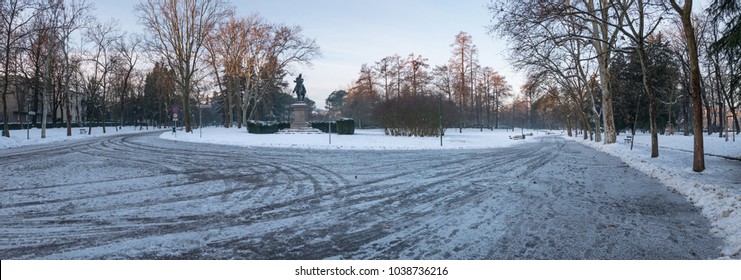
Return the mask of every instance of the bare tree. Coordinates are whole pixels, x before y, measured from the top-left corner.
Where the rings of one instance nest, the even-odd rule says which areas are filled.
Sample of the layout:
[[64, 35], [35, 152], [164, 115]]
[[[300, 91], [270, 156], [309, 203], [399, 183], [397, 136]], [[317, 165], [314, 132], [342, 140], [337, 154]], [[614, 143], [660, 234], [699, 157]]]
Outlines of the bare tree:
[[532, 73], [546, 72], [548, 79], [552, 80], [558, 84], [564, 98], [572, 99], [561, 103], [569, 103], [572, 110], [578, 116], [584, 130], [584, 138], [587, 139], [587, 132], [593, 131], [589, 119], [595, 123], [594, 132], [597, 132], [599, 121], [598, 113], [594, 109], [590, 110], [590, 104], [594, 108], [595, 99], [592, 92], [587, 90], [588, 80], [592, 72], [590, 62], [595, 55], [594, 49], [584, 48], [590, 44], [589, 36], [583, 35], [588, 29], [584, 28], [584, 20], [578, 17], [570, 15], [564, 16], [563, 10], [564, 6], [543, 5], [534, 1], [514, 1], [494, 12], [495, 22], [491, 29], [509, 38], [512, 42], [510, 60], [514, 61], [514, 66]]
[[[89, 101], [97, 100], [93, 103], [99, 114], [99, 119], [102, 124], [103, 133], [106, 133], [106, 125], [107, 107], [106, 102], [110, 87], [111, 78], [110, 75], [113, 70], [119, 63], [121, 59], [118, 55], [115, 48], [122, 36], [117, 21], [110, 21], [106, 23], [96, 23], [86, 30], [86, 36], [92, 43], [92, 51], [89, 60], [93, 65], [89, 80], [88, 91]], [[88, 129], [88, 134], [91, 134], [92, 129]], [[92, 122], [88, 125], [92, 128]]]
[[[471, 80], [467, 81], [466, 76], [473, 68], [473, 55], [475, 52], [475, 47], [472, 42], [472, 37], [464, 31], [456, 35], [454, 42], [451, 44], [453, 55], [450, 60], [451, 69], [455, 72], [456, 78], [453, 83], [457, 98], [462, 119], [466, 121], [466, 115], [464, 114], [465, 106], [469, 105], [468, 95], [473, 93], [473, 89], [468, 86], [473, 84]], [[462, 132], [463, 123], [461, 123], [460, 132]]]
[[153, 35], [147, 38], [147, 44], [148, 48], [163, 57], [170, 68], [175, 70], [175, 80], [179, 87], [183, 98], [183, 115], [186, 132], [191, 132], [190, 113], [190, 94], [194, 90], [195, 76], [202, 66], [200, 58], [204, 43], [210, 33], [216, 28], [217, 24], [232, 14], [233, 10], [225, 0], [143, 0], [136, 7], [139, 18], [145, 29]]
[[[612, 28], [611, 25], [622, 26], [622, 17], [611, 15], [608, 7], [612, 4], [613, 0], [598, 0], [596, 4], [594, 0], [581, 0], [587, 9], [591, 26], [591, 35], [593, 39], [591, 43], [597, 54], [597, 59], [599, 67], [600, 83], [602, 98], [602, 118], [605, 128], [604, 144], [611, 144], [616, 142], [617, 135], [614, 118], [612, 92], [610, 80], [609, 66], [612, 60], [612, 50], [616, 43], [618, 35], [618, 28]], [[611, 20], [615, 21], [610, 25]]]
[[649, 98], [649, 121], [651, 133], [651, 158], [659, 157], [658, 138], [658, 127], [656, 121], [658, 110], [658, 100], [649, 75], [648, 62], [649, 58], [646, 52], [646, 41], [654, 32], [661, 22], [661, 15], [654, 15], [661, 12], [656, 5], [649, 0], [618, 0], [614, 7], [625, 19], [626, 24], [617, 28], [634, 44], [639, 57], [643, 79], [643, 90]]
[[0, 3], [0, 25], [2, 44], [0, 47], [3, 55], [2, 64], [2, 73], [3, 77], [2, 90], [3, 114], [3, 129], [2, 136], [6, 137], [10, 137], [8, 120], [9, 120], [7, 96], [9, 94], [10, 77], [15, 70], [14, 60], [16, 56], [20, 51], [20, 45], [27, 36], [33, 34], [34, 30], [28, 26], [34, 22], [32, 21], [42, 8], [38, 6], [36, 1], [26, 0], [2, 0]]
[[74, 0], [66, 3], [59, 2], [62, 7], [61, 16], [58, 28], [57, 28], [61, 51], [63, 56], [61, 71], [62, 71], [62, 93], [63, 103], [65, 107], [65, 112], [67, 136], [71, 136], [71, 94], [70, 89], [71, 79], [73, 72], [72, 62], [70, 57], [72, 37], [73, 33], [88, 25], [91, 19], [89, 12], [91, 8], [89, 3], [84, 0]]
[[429, 68], [428, 59], [423, 57], [419, 55], [415, 57], [413, 53], [408, 56], [409, 71], [407, 71], [407, 75], [411, 85], [412, 90], [411, 92], [413, 96], [417, 96], [418, 92], [418, 89], [423, 88], [429, 79], [429, 76], [426, 69]]
[[376, 62], [375, 69], [379, 74], [379, 78], [383, 80], [384, 98], [385, 102], [389, 100], [391, 94], [391, 90], [392, 82], [391, 84], [393, 73], [392, 64], [393, 58], [390, 56], [382, 58], [379, 62]]
[[[614, 121], [613, 103], [609, 73], [609, 65], [612, 59], [612, 53], [619, 35], [616, 27], [621, 25], [622, 17], [611, 8], [614, 4], [614, 0], [532, 1], [513, 1], [499, 0], [489, 5], [489, 9], [495, 17], [506, 11], [517, 11], [513, 7], [523, 7], [528, 10], [520, 13], [528, 14], [533, 18], [545, 21], [567, 21], [572, 28], [566, 28], [551, 30], [549, 36], [563, 42], [572, 40], [584, 43], [584, 47], [591, 46], [596, 54], [589, 60], [594, 60], [598, 63], [599, 82], [601, 97], [601, 111], [596, 111], [597, 100], [591, 95], [596, 134], [601, 134], [599, 115], [604, 124], [605, 144], [615, 143], [617, 134]], [[489, 27], [491, 31], [496, 31], [497, 25]], [[596, 139], [600, 141], [600, 135], [596, 135]], [[556, 104], [552, 102], [548, 104]]]
[[250, 25], [248, 50], [246, 76], [246, 81], [248, 93], [243, 100], [243, 122], [250, 120], [256, 112], [257, 107], [264, 99], [269, 89], [278, 87], [283, 75], [290, 74], [292, 65], [303, 64], [309, 65], [313, 59], [321, 55], [319, 47], [314, 39], [303, 37], [301, 26], [267, 25], [263, 24]]
[[490, 77], [491, 83], [491, 87], [493, 98], [494, 120], [494, 127], [499, 129], [500, 111], [503, 107], [503, 99], [512, 96], [512, 88], [507, 82], [504, 76], [495, 71]]
[[536, 72], [531, 74], [527, 76], [527, 80], [521, 87], [520, 91], [524, 96], [526, 102], [528, 106], [527, 113], [528, 128], [532, 129], [532, 125], [531, 120], [532, 120], [531, 111], [533, 103], [538, 99], [542, 92], [542, 87], [544, 84], [547, 73], [543, 71], [544, 72]]
[[234, 118], [233, 108], [235, 99], [237, 92], [241, 90], [245, 75], [243, 67], [243, 59], [247, 56], [248, 34], [248, 27], [246, 19], [239, 19], [232, 16], [224, 23], [219, 26], [216, 32], [210, 35], [205, 45], [208, 55], [207, 60], [212, 66], [219, 90], [223, 95], [225, 110], [225, 127], [229, 128]]
[[689, 57], [690, 75], [690, 84], [692, 100], [693, 116], [694, 143], [693, 162], [693, 171], [697, 172], [701, 172], [705, 170], [704, 153], [704, 147], [702, 131], [703, 131], [702, 116], [703, 116], [701, 94], [701, 75], [700, 71], [698, 47], [692, 19], [692, 10], [693, 0], [687, 0], [681, 5], [675, 0], [669, 0], [674, 11], [678, 14], [681, 21], [687, 45], [687, 49]]
[[[601, 107], [602, 122], [604, 125], [604, 144], [611, 144], [616, 142], [617, 134], [615, 126], [611, 83], [609, 68], [613, 55], [613, 51], [616, 47], [619, 31], [619, 27], [623, 26], [623, 15], [610, 8], [615, 6], [615, 0], [577, 0], [579, 1], [565, 2], [569, 9], [566, 9], [566, 15], [574, 16], [583, 19], [582, 28], [589, 31], [587, 32], [571, 34], [568, 35], [588, 39], [589, 43], [594, 49], [596, 53], [596, 60], [598, 64], [599, 85], [602, 98], [601, 102], [602, 108]], [[593, 108], [596, 102], [592, 102]], [[555, 2], [558, 6], [559, 1]]]
[[137, 53], [140, 51], [141, 43], [141, 37], [136, 34], [132, 34], [127, 37], [122, 38], [116, 42], [115, 48], [120, 61], [119, 65], [116, 67], [118, 76], [117, 80], [118, 84], [120, 113], [119, 118], [119, 127], [123, 126], [126, 113], [125, 105], [126, 103], [125, 98], [132, 88], [132, 76], [139, 60]]
[[447, 95], [447, 100], [453, 100], [453, 73], [448, 65], [439, 65], [434, 67], [433, 71], [433, 84], [437, 90], [442, 94]]

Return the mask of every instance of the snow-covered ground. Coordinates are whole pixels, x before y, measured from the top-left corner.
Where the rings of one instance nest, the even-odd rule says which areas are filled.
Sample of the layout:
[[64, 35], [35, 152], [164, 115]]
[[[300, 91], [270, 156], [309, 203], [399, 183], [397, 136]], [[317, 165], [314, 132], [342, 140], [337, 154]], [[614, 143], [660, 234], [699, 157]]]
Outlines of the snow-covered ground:
[[[741, 137], [737, 137], [736, 142], [732, 141], [732, 137], [727, 141], [716, 134], [704, 137], [704, 142], [706, 170], [701, 173], [692, 172], [692, 163], [693, 137], [680, 135], [659, 135], [659, 158], [650, 158], [650, 134], [637, 134], [633, 150], [624, 142], [625, 134], [618, 137], [618, 144], [608, 145], [582, 140], [581, 137], [572, 139], [619, 158], [628, 165], [658, 180], [668, 187], [680, 193], [697, 206], [702, 208], [702, 212], [712, 223], [716, 234], [723, 237], [726, 241], [726, 245], [723, 250], [724, 255], [736, 258], [741, 257]], [[730, 160], [719, 156], [738, 159]]]
[[[632, 152], [629, 145], [624, 143], [625, 135], [621, 135], [616, 145], [607, 145], [581, 140], [581, 136], [573, 138], [596, 149], [618, 157], [632, 167], [659, 180], [668, 187], [680, 193], [693, 203], [703, 209], [703, 214], [712, 222], [717, 235], [721, 236], [727, 241], [723, 251], [724, 255], [738, 257], [741, 253], [741, 161], [728, 160], [717, 156], [741, 159], [741, 139], [721, 138], [716, 135], [705, 136], [705, 151], [707, 155], [707, 170], [702, 173], [691, 172], [693, 136], [673, 135], [660, 135], [661, 158], [650, 159], [650, 134], [637, 134]], [[307, 148], [312, 149], [338, 149], [377, 150], [395, 149], [402, 150], [437, 149], [469, 149], [505, 147], [534, 140], [533, 136], [524, 141], [508, 139], [512, 135], [520, 134], [521, 130], [517, 129], [513, 132], [508, 130], [482, 131], [475, 129], [467, 129], [460, 133], [454, 129], [448, 129], [443, 139], [443, 146], [440, 146], [439, 138], [425, 137], [393, 137], [385, 135], [382, 130], [356, 130], [356, 135], [332, 135], [331, 145], [327, 134], [304, 135], [282, 134], [257, 135], [248, 133], [244, 130], [217, 128], [205, 128], [201, 134], [196, 130], [193, 134], [180, 133], [163, 133], [160, 138], [172, 140], [242, 146]], [[547, 133], [543, 131], [524, 131], [537, 137]], [[549, 132], [562, 135], [561, 131]]]
[[[509, 136], [522, 134], [520, 128], [513, 132], [509, 130], [492, 130], [466, 129], [460, 134], [457, 129], [448, 129], [443, 138], [443, 146], [440, 145], [440, 138], [434, 137], [394, 137], [385, 135], [382, 129], [356, 130], [354, 135], [342, 135], [332, 134], [330, 143], [330, 137], [327, 133], [317, 134], [248, 134], [245, 129], [228, 129], [217, 127], [203, 128], [202, 137], [200, 130], [195, 130], [190, 134], [179, 131], [175, 134], [168, 132], [161, 134], [160, 138], [171, 140], [201, 143], [208, 143], [248, 147], [268, 147], [291, 148], [326, 149], [369, 150], [415, 150], [438, 149], [475, 149], [507, 147], [519, 143], [532, 141], [532, 137], [526, 137], [526, 140], [510, 140]], [[531, 133], [535, 136], [544, 132], [525, 130], [525, 134]]]
[[[253, 135], [237, 129], [207, 128], [201, 133], [168, 132], [60, 143], [39, 148], [31, 147], [0, 150], [0, 177], [4, 178], [0, 211], [3, 219], [1, 248], [7, 258], [275, 258], [429, 258], [693, 258], [696, 249], [717, 250], [722, 241], [699, 238], [711, 230], [723, 239], [722, 256], [741, 258], [741, 161], [707, 155], [705, 172], [691, 172], [692, 137], [660, 136], [661, 157], [650, 159], [647, 135], [638, 135], [632, 152], [619, 136], [619, 144], [605, 145], [573, 139], [619, 158], [625, 163], [555, 137], [537, 138], [546, 132], [536, 131], [526, 141], [509, 139], [516, 131], [447, 130], [442, 148], [438, 137], [387, 137], [382, 130], [357, 130], [355, 135], [332, 135], [332, 145], [327, 134], [305, 135]], [[85, 135], [65, 136], [65, 129], [54, 129], [43, 142], [35, 130], [28, 142], [23, 131], [11, 131], [12, 139], [0, 139], [0, 147], [5, 148], [89, 137]], [[714, 136], [706, 137], [706, 153], [728, 157], [741, 157], [739, 142], [727, 142]], [[702, 208], [702, 216], [680, 196], [657, 186], [659, 181]], [[717, 252], [698, 256], [702, 258], [718, 258]], [[296, 149], [254, 149], [241, 147], [271, 147]], [[29, 177], [28, 169], [46, 171]], [[123, 128], [122, 133], [140, 132], [132, 128]], [[202, 145], [198, 142], [231, 145], [227, 146]], [[627, 166], [652, 176], [651, 180]], [[430, 244], [441, 250], [429, 252]]]
[[[143, 131], [147, 131], [147, 129], [142, 130], [138, 127], [127, 126], [117, 129], [115, 127], [106, 127], [106, 133], [103, 133], [103, 129], [100, 127], [96, 127], [92, 128], [91, 135], [87, 134], [88, 128], [84, 128], [86, 133], [81, 133], [79, 128], [72, 128], [72, 136], [66, 136], [66, 128], [50, 128], [46, 129], [46, 139], [41, 139], [41, 129], [34, 128], [29, 130], [11, 130], [10, 132], [11, 138], [0, 137], [0, 149], [5, 149], [25, 146], [46, 144], [50, 143], [95, 137], [117, 134], [123, 134], [138, 133]], [[149, 128], [150, 131], [154, 128]]]
[[[0, 194], [0, 259], [441, 259], [714, 259], [722, 256], [723, 239], [712, 235], [710, 222], [680, 194], [670, 192], [657, 181], [627, 166], [616, 158], [558, 137], [535, 137], [533, 141], [501, 149], [401, 150], [372, 150], [296, 149], [230, 146], [160, 140], [161, 131], [142, 134], [63, 142], [37, 147], [0, 150]], [[387, 136], [388, 141], [407, 139]]]

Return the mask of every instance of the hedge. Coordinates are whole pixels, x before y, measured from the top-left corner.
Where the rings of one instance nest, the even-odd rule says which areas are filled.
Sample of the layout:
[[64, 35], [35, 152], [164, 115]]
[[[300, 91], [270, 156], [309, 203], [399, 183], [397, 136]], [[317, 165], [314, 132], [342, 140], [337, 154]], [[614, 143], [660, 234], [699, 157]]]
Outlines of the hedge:
[[317, 129], [323, 132], [324, 133], [329, 133], [329, 126], [331, 126], [331, 129], [332, 133], [337, 133], [337, 126], [336, 122], [329, 122], [324, 121], [320, 122], [312, 122], [310, 123], [312, 128]]
[[249, 121], [247, 125], [248, 132], [254, 134], [269, 134], [276, 133], [282, 129], [290, 128], [290, 123], [284, 122], [273, 122], [253, 121]]
[[355, 123], [353, 119], [348, 118], [344, 118], [337, 121], [336, 122], [336, 126], [338, 134], [345, 135], [350, 135], [354, 134], [355, 128]]
[[[355, 124], [353, 119], [344, 118], [334, 122], [310, 122], [311, 127], [319, 130], [325, 133], [329, 133], [329, 129], [328, 125], [331, 125], [332, 132], [344, 135], [350, 135], [354, 134]], [[281, 123], [273, 122], [251, 121], [247, 123], [248, 132], [254, 134], [270, 134], [279, 132], [281, 130], [290, 128], [290, 123], [286, 122], [279, 122]]]

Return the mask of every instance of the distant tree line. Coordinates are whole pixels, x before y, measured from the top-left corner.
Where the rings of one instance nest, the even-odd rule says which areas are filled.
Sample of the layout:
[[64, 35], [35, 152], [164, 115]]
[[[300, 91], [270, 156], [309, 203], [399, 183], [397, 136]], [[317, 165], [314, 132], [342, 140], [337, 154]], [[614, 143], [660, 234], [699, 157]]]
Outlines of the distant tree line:
[[693, 1], [661, 0], [542, 1], [528, 0], [502, 0], [492, 2], [489, 7], [493, 20], [490, 29], [492, 33], [502, 35], [510, 41], [511, 60], [517, 68], [528, 72], [528, 80], [521, 90], [530, 105], [532, 113], [549, 119], [548, 124], [556, 123], [565, 126], [570, 137], [574, 129], [581, 129], [584, 138], [608, 144], [615, 143], [619, 130], [646, 130], [651, 132], [651, 157], [659, 157], [657, 134], [681, 132], [686, 135], [694, 134], [694, 149], [693, 170], [699, 172], [705, 169], [702, 133], [724, 135], [723, 128], [732, 128], [735, 133], [740, 133], [738, 111], [740, 107], [741, 93], [739, 89], [741, 40], [741, 4], [733, 0], [715, 0], [707, 11], [693, 11]]
[[[348, 90], [333, 92], [326, 101], [326, 109], [330, 115], [341, 115], [354, 118], [358, 126], [383, 126], [393, 134], [430, 135], [422, 131], [431, 131], [422, 126], [412, 129], [402, 128], [400, 124], [416, 123], [419, 119], [412, 119], [422, 106], [430, 105], [437, 116], [439, 99], [443, 101], [445, 127], [476, 127], [499, 128], [503, 123], [501, 113], [506, 99], [512, 96], [512, 89], [503, 76], [490, 67], [481, 66], [478, 61], [478, 51], [469, 34], [460, 31], [451, 45], [452, 51], [450, 61], [441, 65], [431, 66], [427, 58], [412, 53], [405, 57], [396, 54], [382, 58], [377, 62], [362, 65], [357, 79]], [[439, 126], [437, 117], [433, 119], [435, 128]]]
[[258, 15], [242, 18], [235, 16], [234, 7], [225, 0], [143, 0], [135, 6], [135, 11], [148, 35], [126, 34], [116, 20], [104, 22], [94, 17], [94, 6], [86, 0], [53, 1], [39, 0], [0, 0], [0, 50], [2, 54], [0, 83], [2, 110], [3, 137], [10, 137], [9, 123], [29, 123], [42, 128], [42, 139], [47, 125], [66, 126], [69, 137], [72, 126], [102, 124], [104, 133], [107, 125], [144, 124], [159, 126], [171, 125], [175, 112], [187, 131], [192, 129], [201, 104], [214, 104], [206, 113], [220, 116], [217, 121], [229, 127], [234, 124], [242, 128], [249, 119], [288, 119], [287, 107], [294, 99], [284, 91], [289, 67], [298, 64], [308, 64], [321, 53], [314, 40], [303, 37], [301, 27], [270, 23]]

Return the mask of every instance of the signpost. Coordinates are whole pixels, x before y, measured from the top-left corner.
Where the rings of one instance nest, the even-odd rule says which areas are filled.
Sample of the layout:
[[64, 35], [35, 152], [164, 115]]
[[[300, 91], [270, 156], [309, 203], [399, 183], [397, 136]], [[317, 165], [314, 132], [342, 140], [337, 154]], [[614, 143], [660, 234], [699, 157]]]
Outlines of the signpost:
[[173, 131], [172, 131], [176, 136], [176, 130], [178, 118], [178, 114], [175, 112], [177, 112], [177, 107], [174, 107], [173, 110], [175, 113], [173, 113], [173, 123], [174, 121], [173, 127]]

